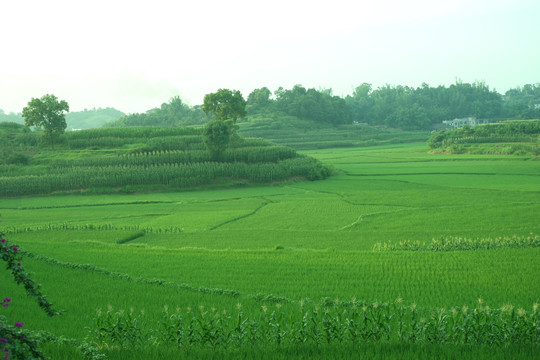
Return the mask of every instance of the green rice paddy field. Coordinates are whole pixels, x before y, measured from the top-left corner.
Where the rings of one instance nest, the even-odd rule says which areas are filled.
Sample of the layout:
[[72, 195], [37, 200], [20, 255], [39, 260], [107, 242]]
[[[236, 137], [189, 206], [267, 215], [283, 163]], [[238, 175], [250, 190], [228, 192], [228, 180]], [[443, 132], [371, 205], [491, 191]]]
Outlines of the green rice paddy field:
[[[54, 335], [81, 340], [89, 336], [95, 325], [96, 309], [132, 310], [148, 319], [162, 317], [164, 305], [172, 309], [209, 309], [232, 314], [240, 307], [244, 313], [258, 316], [263, 308], [278, 308], [285, 314], [295, 314], [301, 303], [316, 307], [327, 301], [340, 302], [361, 301], [368, 304], [394, 303], [399, 297], [408, 306], [415, 304], [420, 311], [476, 307], [480, 298], [494, 310], [509, 305], [529, 311], [540, 299], [540, 248], [535, 241], [520, 246], [506, 245], [471, 250], [433, 251], [428, 248], [433, 239], [453, 241], [459, 238], [498, 244], [500, 238], [535, 239], [540, 235], [540, 162], [536, 157], [518, 156], [429, 154], [426, 144], [417, 143], [362, 148], [328, 149], [302, 152], [333, 166], [336, 174], [324, 181], [296, 181], [265, 186], [219, 190], [119, 195], [70, 195], [0, 199], [1, 228], [10, 240], [32, 255], [22, 257], [24, 265], [56, 308], [64, 310], [63, 315], [49, 318], [11, 280], [8, 272], [0, 271], [1, 297], [10, 296], [14, 301], [2, 312], [9, 319], [24, 322], [26, 329], [45, 330]], [[173, 350], [151, 348], [134, 352], [102, 348], [112, 358], [175, 358]], [[470, 347], [454, 352], [431, 348], [427, 350], [406, 350], [411, 357], [441, 354], [459, 358], [462, 353], [472, 358], [479, 356]], [[52, 358], [75, 358], [81, 354], [66, 345], [48, 345], [45, 349]], [[346, 350], [321, 349], [320, 357], [347, 357], [359, 350], [348, 344]], [[399, 244], [406, 241], [428, 244], [418, 251], [399, 250]], [[397, 249], [384, 251], [374, 248], [379, 243], [394, 244]], [[398, 358], [404, 350], [387, 345], [384, 349]], [[363, 347], [367, 354], [380, 354], [382, 347]], [[242, 354], [247, 357], [261, 357], [268, 352]], [[305, 358], [313, 356], [312, 349], [301, 352]], [[197, 354], [212, 356], [209, 347]], [[525, 351], [523, 357], [530, 357], [535, 351]], [[493, 353], [484, 349], [483, 355], [493, 357]], [[294, 356], [280, 349], [282, 357]], [[519, 356], [507, 349], [502, 354]]]

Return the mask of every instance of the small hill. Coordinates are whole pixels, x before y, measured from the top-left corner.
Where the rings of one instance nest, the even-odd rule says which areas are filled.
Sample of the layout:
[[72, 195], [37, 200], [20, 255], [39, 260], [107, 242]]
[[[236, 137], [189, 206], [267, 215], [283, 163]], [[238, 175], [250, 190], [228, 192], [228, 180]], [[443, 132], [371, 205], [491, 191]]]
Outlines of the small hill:
[[24, 124], [24, 120], [21, 113], [5, 113], [1, 108], [0, 111], [0, 123], [9, 122], [20, 124]]
[[0, 162], [0, 197], [45, 194], [56, 192], [133, 192], [160, 191], [197, 188], [203, 186], [244, 186], [252, 184], [265, 184], [299, 178], [315, 180], [329, 176], [330, 170], [313, 158], [298, 154], [295, 150], [257, 138], [243, 138], [236, 135], [227, 150], [216, 161], [207, 150], [203, 142], [202, 128], [186, 127], [167, 128], [149, 127], [107, 128], [67, 132], [59, 138], [55, 151], [50, 150], [47, 144], [42, 143], [40, 132], [29, 132], [27, 128], [22, 127], [12, 134], [13, 140], [9, 147], [0, 147], [7, 156], [16, 156], [22, 160], [8, 163], [4, 160]]
[[[82, 111], [74, 112], [70, 112], [65, 115], [67, 130], [75, 130], [97, 128], [101, 127], [107, 123], [113, 122], [127, 115], [122, 112], [113, 108], [95, 108], [90, 110], [86, 109]], [[0, 108], [0, 123], [5, 122], [12, 122], [20, 124], [24, 124], [24, 119], [21, 113], [11, 113], [7, 114], [2, 110]]]
[[477, 154], [498, 154], [521, 155], [531, 155], [536, 156], [540, 155], [540, 120], [513, 120], [499, 123], [479, 125], [475, 127], [465, 126], [458, 129], [438, 131], [432, 134], [428, 141], [428, 146], [435, 152], [444, 152], [458, 154], [464, 153]]
[[426, 130], [409, 131], [371, 126], [367, 124], [342, 124], [322, 123], [278, 113], [250, 115], [239, 123], [239, 135], [250, 137], [260, 137], [273, 142], [291, 147], [298, 150], [349, 147], [360, 147], [409, 142], [425, 142], [431, 134]]
[[104, 124], [115, 121], [125, 115], [124, 113], [113, 108], [96, 108], [89, 110], [85, 109], [84, 111], [67, 113], [65, 116], [68, 130], [74, 130], [98, 128], [102, 127]]

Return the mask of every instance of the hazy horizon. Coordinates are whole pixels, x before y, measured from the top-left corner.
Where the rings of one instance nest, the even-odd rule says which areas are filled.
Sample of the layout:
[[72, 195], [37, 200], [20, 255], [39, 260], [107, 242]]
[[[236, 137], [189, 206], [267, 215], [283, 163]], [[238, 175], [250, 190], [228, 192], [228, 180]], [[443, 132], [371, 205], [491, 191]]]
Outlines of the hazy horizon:
[[72, 111], [94, 108], [112, 107], [127, 113], [144, 112], [178, 95], [189, 105], [200, 105], [205, 94], [224, 88], [240, 90], [245, 98], [253, 89], [265, 86], [274, 91], [280, 86], [291, 88], [297, 83], [309, 88], [332, 88], [335, 95], [350, 95], [355, 87], [367, 81], [376, 88], [386, 84], [417, 87], [424, 83], [434, 86], [448, 86], [458, 80], [469, 83], [481, 81], [502, 94], [511, 88], [540, 82], [540, 68], [537, 64], [540, 52], [535, 42], [540, 34], [540, 2], [531, 0], [497, 1], [457, 1], [441, 4], [425, 0], [416, 0], [406, 3], [390, 0], [367, 4], [351, 1], [337, 1], [330, 3], [279, 0], [266, 4], [238, 0], [230, 2], [205, 1], [189, 4], [160, 0], [149, 3], [121, 1], [99, 1], [83, 4], [62, 0], [45, 2], [32, 1], [2, 4], [0, 10], [5, 15], [0, 27], [4, 37], [0, 62], [0, 110], [19, 113], [31, 98], [52, 93], [69, 103]]

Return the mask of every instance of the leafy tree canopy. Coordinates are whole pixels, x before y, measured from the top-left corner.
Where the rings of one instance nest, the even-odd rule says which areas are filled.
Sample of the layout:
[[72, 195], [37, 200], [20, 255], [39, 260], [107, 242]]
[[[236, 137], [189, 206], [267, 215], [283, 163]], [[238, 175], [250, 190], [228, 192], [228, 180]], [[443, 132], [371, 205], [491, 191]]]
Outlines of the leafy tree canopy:
[[216, 93], [212, 93], [205, 95], [202, 109], [205, 114], [212, 115], [215, 120], [222, 120], [222, 121], [230, 119], [234, 122], [238, 119], [246, 116], [246, 102], [239, 91], [237, 90], [232, 91], [228, 89], [219, 89]]
[[205, 128], [203, 133], [205, 145], [212, 155], [214, 159], [218, 159], [228, 147], [232, 134], [232, 125], [225, 121], [219, 120], [214, 120], [209, 122]]
[[209, 118], [201, 111], [200, 106], [191, 107], [184, 103], [178, 95], [170, 99], [168, 103], [163, 103], [160, 107], [149, 110], [145, 113], [136, 113], [123, 116], [115, 121], [105, 124], [104, 127], [144, 126], [153, 126], [166, 127], [177, 126], [200, 125], [208, 122]]
[[22, 115], [27, 126], [33, 126], [43, 128], [45, 137], [48, 137], [52, 147], [54, 150], [54, 140], [57, 135], [64, 133], [67, 126], [64, 113], [69, 111], [68, 103], [64, 100], [59, 101], [57, 97], [51, 94], [47, 94], [39, 98], [33, 98], [23, 110]]

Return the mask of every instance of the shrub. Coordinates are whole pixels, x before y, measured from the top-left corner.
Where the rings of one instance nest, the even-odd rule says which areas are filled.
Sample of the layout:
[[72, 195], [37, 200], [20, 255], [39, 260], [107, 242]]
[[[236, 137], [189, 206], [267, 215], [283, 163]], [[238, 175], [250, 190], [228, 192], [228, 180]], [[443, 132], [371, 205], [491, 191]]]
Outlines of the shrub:
[[17, 152], [9, 155], [6, 160], [6, 164], [22, 165], [26, 165], [29, 163], [30, 157], [23, 153]]

